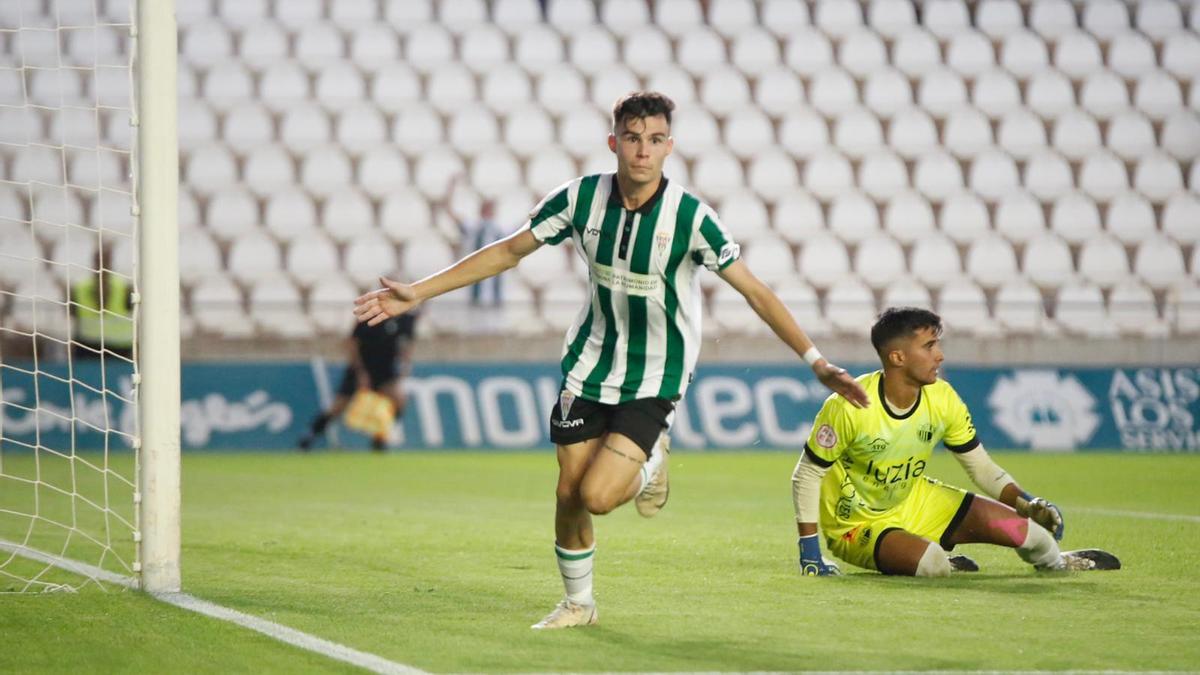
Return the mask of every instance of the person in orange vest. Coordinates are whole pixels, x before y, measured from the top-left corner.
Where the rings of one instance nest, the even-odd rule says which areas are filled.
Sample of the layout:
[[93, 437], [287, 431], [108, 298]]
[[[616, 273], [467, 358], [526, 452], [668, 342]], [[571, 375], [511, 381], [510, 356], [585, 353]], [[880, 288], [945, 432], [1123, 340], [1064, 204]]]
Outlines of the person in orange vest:
[[86, 271], [83, 277], [71, 284], [69, 306], [72, 319], [72, 331], [71, 354], [77, 358], [100, 358], [103, 351], [130, 359], [132, 358], [134, 331], [132, 316], [132, 285], [130, 279], [106, 267], [104, 262], [110, 259], [108, 247], [103, 246], [96, 252], [93, 263], [93, 269]]

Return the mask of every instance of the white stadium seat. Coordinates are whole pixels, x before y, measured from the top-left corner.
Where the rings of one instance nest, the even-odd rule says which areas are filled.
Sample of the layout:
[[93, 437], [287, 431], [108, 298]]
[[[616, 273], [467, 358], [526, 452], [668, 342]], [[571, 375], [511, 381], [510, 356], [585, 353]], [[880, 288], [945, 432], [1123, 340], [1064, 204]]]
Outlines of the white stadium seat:
[[1075, 10], [1069, 0], [1039, 0], [1038, 2], [1029, 4], [1029, 27], [1040, 35], [1051, 40], [1076, 29], [1077, 25]]
[[426, 83], [426, 98], [435, 110], [443, 114], [450, 114], [466, 106], [474, 105], [478, 97], [474, 75], [462, 65], [451, 63], [429, 67]]
[[[179, 46], [181, 61], [200, 66], [208, 66], [229, 59], [234, 55], [232, 31], [216, 19], [187, 26], [180, 31]], [[21, 47], [29, 47], [28, 43], [22, 43]], [[30, 32], [27, 37], [34, 33]]]
[[231, 337], [245, 337], [254, 333], [254, 326], [244, 309], [242, 295], [231, 279], [221, 275], [214, 275], [201, 280], [194, 289], [191, 297], [192, 315], [198, 327], [203, 330]]
[[203, 80], [202, 95], [207, 103], [218, 109], [225, 110], [252, 98], [254, 90], [253, 76], [245, 66], [239, 63], [230, 61], [221, 63], [210, 68]]
[[562, 115], [582, 105], [586, 105], [588, 95], [585, 81], [578, 71], [566, 64], [560, 67], [548, 69], [541, 74], [536, 85], [536, 99], [552, 114]]
[[775, 202], [772, 219], [773, 230], [789, 243], [795, 245], [803, 245], [811, 236], [826, 236], [824, 215], [820, 204], [808, 191], [796, 190], [782, 196]]
[[996, 292], [993, 316], [1006, 332], [1024, 334], [1038, 334], [1046, 331], [1051, 324], [1046, 314], [1044, 302], [1040, 291], [1026, 279], [1016, 278], [1003, 284]]
[[374, 0], [338, 0], [340, 1], [330, 6], [330, 18], [335, 25], [346, 28], [351, 28], [374, 23], [380, 20], [379, 14], [380, 4]]
[[667, 36], [652, 26], [643, 26], [626, 36], [623, 42], [622, 61], [637, 74], [646, 77], [652, 77], [660, 70], [666, 68], [679, 69], [675, 63], [670, 42]]
[[916, 14], [911, 3], [888, 0], [872, 0], [868, 6], [867, 15], [867, 24], [873, 29], [890, 38], [895, 38], [917, 26]]
[[541, 300], [541, 315], [551, 329], [563, 331], [569, 330], [575, 322], [582, 307], [588, 303], [587, 292], [581, 284], [575, 283], [556, 283], [543, 289]]
[[1156, 41], [1161, 40], [1168, 35], [1175, 32], [1183, 27], [1182, 13], [1177, 3], [1164, 0], [1145, 0], [1136, 5], [1135, 24], [1138, 29]]
[[1009, 155], [994, 149], [980, 154], [971, 162], [968, 177], [968, 183], [971, 189], [989, 201], [995, 202], [1006, 195], [1018, 190], [1020, 182], [1016, 164]]
[[724, 116], [749, 105], [751, 98], [749, 85], [746, 79], [737, 69], [726, 66], [715, 66], [700, 77], [700, 99], [703, 105], [716, 115]]
[[956, 160], [948, 154], [942, 151], [930, 151], [917, 158], [912, 175], [913, 185], [916, 189], [931, 200], [938, 202], [962, 190], [963, 186], [963, 178], [960, 166]]
[[1052, 234], [1045, 234], [1029, 241], [1024, 247], [1021, 266], [1025, 276], [1042, 288], [1057, 288], [1070, 281], [1074, 274], [1074, 268], [1071, 252], [1067, 242]]
[[354, 323], [352, 317], [348, 317], [345, 310], [359, 294], [359, 289], [351, 282], [339, 274], [324, 276], [316, 282], [309, 293], [307, 312], [316, 330], [320, 332], [342, 334], [348, 332]]
[[599, 26], [591, 26], [572, 32], [568, 47], [570, 62], [583, 73], [589, 76], [593, 76], [617, 64], [618, 60], [618, 50], [616, 42], [611, 34], [606, 28]]
[[818, 0], [813, 12], [813, 24], [829, 35], [840, 38], [861, 29], [863, 19], [861, 5], [855, 0]]
[[848, 109], [839, 114], [833, 128], [833, 143], [850, 157], [857, 159], [871, 152], [881, 149], [884, 145], [883, 131], [878, 119], [869, 111], [861, 107]]
[[307, 102], [310, 92], [308, 75], [298, 63], [284, 61], [271, 64], [260, 74], [258, 92], [260, 100], [270, 109], [277, 112], [287, 110], [296, 105]]
[[595, 75], [591, 78], [590, 93], [590, 101], [602, 110], [610, 110], [619, 97], [640, 88], [639, 81], [636, 75], [626, 67], [618, 64], [614, 65]]
[[399, 268], [405, 272], [407, 278], [422, 278], [446, 268], [455, 262], [456, 257], [448, 244], [438, 238], [424, 238], [417, 240], [410, 240], [404, 245], [400, 260]]
[[[534, 104], [526, 104], [526, 106], [512, 111], [505, 118], [503, 135], [504, 144], [520, 156], [531, 156], [555, 141], [555, 130], [552, 120], [541, 107]], [[569, 151], [584, 151], [579, 148], [568, 148]]]
[[1073, 188], [1073, 174], [1070, 166], [1064, 158], [1049, 150], [1044, 150], [1033, 155], [1027, 160], [1023, 178], [1024, 188], [1043, 201], [1052, 201]]
[[902, 159], [897, 155], [885, 148], [881, 148], [862, 157], [858, 169], [858, 185], [870, 197], [878, 201], [884, 201], [908, 190], [908, 180], [907, 169]]
[[[670, 97], [679, 106], [687, 106], [693, 104], [697, 100], [696, 89], [692, 76], [677, 66], [667, 65], [649, 75], [647, 87], [654, 91], [659, 91]], [[676, 113], [685, 111], [687, 107], [683, 107]]]
[[938, 295], [937, 311], [949, 327], [956, 333], [965, 333], [971, 335], [992, 335], [998, 331], [989, 315], [986, 296], [981, 288], [969, 279], [957, 278], [944, 285]]
[[337, 116], [334, 135], [337, 142], [354, 153], [359, 153], [380, 147], [388, 142], [388, 123], [376, 106], [360, 104], [343, 109]]
[[1151, 290], [1134, 279], [1128, 279], [1113, 288], [1109, 297], [1108, 313], [1117, 330], [1123, 334], [1151, 338], [1162, 338], [1168, 336], [1169, 328], [1166, 322], [1159, 316], [1154, 296]]
[[439, 14], [438, 18], [440, 24], [446, 26], [452, 33], [459, 35], [487, 21], [488, 10], [485, 0], [457, 0], [456, 2], [438, 3]]
[[1017, 276], [1017, 259], [1010, 243], [999, 235], [994, 234], [974, 240], [968, 248], [964, 263], [966, 273], [985, 288], [995, 288]]
[[397, 62], [384, 65], [376, 71], [371, 80], [370, 93], [372, 102], [388, 113], [395, 113], [412, 104], [420, 101], [422, 96], [421, 83], [417, 74], [405, 64]]
[[288, 246], [285, 261], [287, 271], [297, 283], [306, 288], [323, 278], [338, 274], [341, 267], [337, 246], [323, 234], [317, 232], [295, 238]]
[[1167, 303], [1168, 311], [1172, 316], [1172, 321], [1176, 331], [1181, 334], [1190, 335], [1200, 334], [1200, 286], [1194, 280], [1176, 286], [1167, 293]]
[[857, 86], [853, 78], [846, 72], [838, 68], [829, 68], [816, 73], [810, 81], [808, 93], [809, 101], [811, 106], [826, 116], [835, 116], [856, 107], [858, 102]]
[[523, 184], [522, 170], [518, 161], [504, 146], [497, 146], [481, 152], [472, 160], [469, 175], [472, 186], [482, 194], [494, 199]]
[[911, 245], [933, 234], [936, 230], [933, 210], [928, 201], [914, 191], [905, 191], [892, 197], [888, 202], [884, 210], [883, 225], [886, 232], [895, 239], [905, 245]]
[[1126, 191], [1112, 196], [1105, 218], [1106, 230], [1124, 244], [1133, 245], [1154, 235], [1157, 229], [1156, 219], [1153, 207], [1141, 193]]
[[1127, 161], [1135, 160], [1154, 151], [1156, 145], [1154, 131], [1148, 119], [1138, 112], [1130, 110], [1112, 116], [1109, 124], [1106, 136], [1106, 145], [1121, 158]]
[[1082, 278], [1103, 288], [1108, 288], [1128, 277], [1130, 273], [1130, 266], [1124, 245], [1111, 235], [1101, 235], [1090, 239], [1083, 243], [1079, 256], [1079, 273]]
[[383, 198], [379, 211], [379, 223], [383, 232], [390, 240], [398, 243], [415, 238], [422, 238], [426, 236], [434, 236], [433, 221], [428, 200], [418, 191], [410, 187], [406, 187], [407, 184], [397, 186]]
[[997, 119], [1010, 112], [1019, 109], [1022, 103], [1020, 89], [1014, 77], [1002, 69], [994, 68], [978, 75], [971, 86], [973, 105], [990, 118]]
[[550, 0], [546, 4], [546, 17], [550, 25], [566, 33], [574, 32], [586, 26], [594, 24], [596, 20], [596, 16], [594, 3], [589, 0]]
[[1187, 275], [1184, 264], [1184, 259], [1179, 246], [1174, 241], [1163, 235], [1155, 235], [1140, 242], [1134, 255], [1133, 272], [1154, 289], [1161, 290], [1183, 281]]
[[863, 194], [856, 192], [845, 192], [832, 199], [828, 212], [828, 227], [830, 232], [848, 244], [857, 244], [869, 238], [879, 235], [879, 214], [876, 205]]
[[1176, 77], [1184, 81], [1193, 82], [1200, 78], [1200, 73], [1196, 72], [1195, 64], [1200, 60], [1200, 37], [1196, 34], [1194, 26], [1192, 31], [1179, 31], [1166, 36], [1162, 51], [1162, 67]]
[[801, 0], [763, 0], [760, 4], [760, 23], [780, 37], [785, 37], [806, 26], [811, 22], [807, 4]]
[[[247, 187], [259, 195], [266, 195], [295, 182], [296, 176], [295, 162], [290, 152], [278, 145], [265, 145], [251, 149], [246, 157], [243, 169], [243, 179]], [[188, 184], [196, 188], [196, 184], [189, 178]]]
[[911, 160], [940, 148], [935, 125], [929, 115], [920, 108], [912, 107], [895, 113], [889, 124], [887, 137], [889, 146], [906, 159]]
[[954, 71], [965, 77], [975, 77], [992, 68], [995, 64], [992, 44], [989, 37], [980, 32], [964, 28], [954, 32], [950, 38], [947, 48], [946, 63]]
[[1133, 184], [1136, 190], [1143, 194], [1152, 201], [1158, 203], [1165, 202], [1170, 196], [1183, 189], [1183, 176], [1178, 162], [1164, 152], [1158, 151], [1145, 156], [1138, 160], [1133, 177]]
[[619, 36], [626, 36], [641, 27], [652, 23], [647, 3], [640, 0], [601, 0], [599, 12], [599, 22]]
[[1116, 327], [1109, 317], [1100, 288], [1082, 281], [1065, 285], [1059, 291], [1056, 298], [1055, 320], [1067, 333], [1087, 337], [1116, 337]]
[[1160, 70], [1151, 70], [1140, 75], [1137, 80], [1134, 91], [1134, 106], [1153, 120], [1160, 121], [1173, 114], [1182, 110], [1184, 106], [1183, 95], [1178, 82], [1172, 75]]
[[1075, 107], [1073, 86], [1070, 80], [1060, 72], [1052, 69], [1048, 69], [1037, 73], [1031, 77], [1028, 83], [1026, 93], [1026, 103], [1029, 108], [1039, 115], [1045, 118], [1053, 118]]
[[1081, 23], [1083, 28], [1101, 39], [1106, 41], [1123, 32], [1127, 31], [1130, 25], [1129, 14], [1125, 4], [1119, 0], [1092, 0], [1081, 5]]
[[[275, 19], [291, 30], [297, 30], [308, 24], [320, 21], [324, 8], [325, 3], [320, 0], [289, 0], [288, 2], [279, 3], [273, 8]], [[412, 7], [419, 6], [421, 2], [411, 2]], [[393, 0], [395, 4], [404, 0]], [[179, 3], [181, 7], [190, 3]], [[389, 15], [389, 20], [393, 18]]]
[[678, 37], [679, 42], [676, 51], [676, 59], [682, 68], [694, 76], [700, 76], [712, 69], [726, 64], [727, 58], [724, 41], [718, 34], [711, 30], [703, 28], [695, 28]]
[[967, 103], [968, 99], [966, 85], [958, 74], [948, 69], [937, 69], [926, 73], [921, 79], [917, 89], [917, 100], [920, 105], [936, 117], [942, 118]]
[[[1172, 156], [1181, 161], [1193, 161], [1200, 156], [1200, 115], [1195, 111], [1179, 110], [1168, 115], [1163, 123], [1162, 132], [1162, 147]], [[1193, 89], [1198, 85], [1193, 84]]]
[[1156, 66], [1156, 58], [1153, 46], [1144, 36], [1132, 31], [1127, 31], [1114, 37], [1108, 48], [1108, 67], [1117, 74], [1126, 78], [1134, 78], [1154, 70]]
[[279, 247], [274, 240], [263, 231], [256, 229], [244, 230], [231, 244], [228, 260], [228, 272], [241, 283], [248, 284], [258, 280], [282, 274], [282, 262]]
[[966, 4], [958, 0], [927, 0], [922, 7], [922, 22], [930, 31], [941, 39], [946, 40], [959, 33], [970, 28], [971, 21]]
[[[781, 55], [777, 41], [772, 35], [761, 28], [754, 27], [739, 30], [733, 38], [730, 54], [732, 63], [738, 70], [751, 76], [758, 76], [781, 65]], [[719, 27], [724, 24], [714, 23]]]
[[799, 28], [797, 32], [787, 36], [784, 58], [785, 64], [804, 77], [810, 77], [826, 69], [835, 65], [832, 45], [829, 39], [819, 31], [809, 28]]
[[1099, 149], [1102, 144], [1099, 126], [1093, 118], [1086, 113], [1078, 109], [1071, 109], [1060, 114], [1054, 122], [1051, 137], [1051, 143], [1055, 149], [1069, 159], [1077, 161], [1082, 159]]
[[466, 30], [461, 36], [459, 49], [461, 62], [472, 72], [476, 74], [486, 73], [495, 68], [505, 66], [510, 60], [508, 38], [499, 28], [487, 25], [477, 25]]
[[344, 267], [351, 280], [361, 287], [374, 287], [378, 285], [377, 277], [383, 274], [404, 273], [408, 271], [398, 269], [397, 257], [393, 246], [385, 239], [373, 233], [352, 239], [346, 246]]
[[754, 99], [756, 104], [768, 114], [777, 117], [782, 117], [789, 111], [794, 109], [801, 105], [804, 99], [803, 85], [794, 72], [785, 67], [776, 67], [760, 74], [755, 81], [754, 88]]
[[280, 122], [279, 137], [286, 147], [295, 152], [303, 152], [330, 142], [332, 135], [332, 125], [328, 115], [321, 107], [311, 104], [295, 106], [284, 113]]
[[909, 277], [902, 277], [895, 280], [882, 289], [881, 307], [892, 307], [905, 306], [932, 309], [933, 303], [930, 290], [923, 284]]
[[559, 133], [560, 145], [579, 154], [583, 149], [589, 149], [604, 146], [610, 127], [609, 119], [593, 108], [583, 107], [564, 114], [560, 120]]
[[454, 46], [452, 37], [447, 30], [435, 24], [425, 24], [408, 32], [405, 42], [405, 62], [420, 72], [427, 73], [454, 60]]
[[774, 201], [800, 187], [800, 178], [795, 159], [786, 153], [778, 150], [770, 150], [751, 159], [746, 173], [746, 184], [765, 199]]
[[[392, 128], [392, 139], [404, 153], [414, 157], [422, 152], [441, 145], [444, 136], [441, 118], [431, 107], [423, 104], [415, 104], [406, 107], [395, 116]], [[536, 120], [531, 120], [531, 124], [536, 124]]]
[[499, 139], [499, 125], [494, 115], [488, 109], [477, 107], [465, 107], [460, 109], [451, 116], [447, 132], [447, 137], [452, 147], [462, 155], [470, 156], [497, 143]]
[[346, 55], [346, 46], [342, 35], [335, 25], [325, 23], [311, 23], [302, 27], [294, 39], [294, 48], [295, 58], [307, 68], [313, 69], [318, 68], [328, 63], [344, 59]]
[[[749, 240], [744, 255], [749, 264], [760, 279], [772, 286], [790, 281], [797, 277], [795, 259], [787, 242], [774, 235]], [[727, 288], [734, 291], [742, 301], [743, 306], [748, 306], [732, 286], [720, 285], [716, 288]], [[761, 321], [755, 319], [754, 323], [764, 326]]]
[[975, 25], [992, 39], [997, 39], [1023, 28], [1024, 22], [1021, 6], [1016, 0], [984, 0], [976, 6]]
[[816, 337], [827, 336], [832, 328], [822, 315], [819, 299], [814, 289], [809, 285], [797, 279], [793, 279], [778, 285], [775, 290], [777, 295], [798, 323], [808, 335]]
[[300, 184], [318, 196], [328, 196], [341, 190], [352, 183], [353, 169], [349, 158], [341, 147], [333, 145], [326, 145], [315, 148], [304, 155], [300, 162], [299, 179]]
[[803, 185], [815, 195], [821, 199], [828, 200], [852, 188], [854, 184], [854, 178], [851, 165], [845, 157], [832, 149], [821, 151], [814, 155], [805, 163], [803, 171]]
[[301, 295], [292, 283], [282, 275], [255, 281], [250, 289], [249, 298], [249, 313], [255, 324], [262, 333], [291, 339], [307, 337], [313, 335], [313, 328], [309, 318], [303, 310]]
[[244, 63], [257, 70], [288, 58], [289, 37], [286, 31], [278, 24], [268, 21], [264, 21], [244, 30], [238, 42], [238, 55]]
[[179, 257], [179, 273], [181, 282], [186, 286], [191, 287], [202, 279], [220, 272], [221, 268], [221, 256], [219, 247], [204, 228], [196, 227], [181, 227], [179, 231], [179, 249], [187, 253]]
[[[1179, 192], [1169, 198], [1163, 208], [1162, 213], [1162, 229], [1163, 233], [1182, 244], [1189, 244], [1193, 246], [1193, 251], [1200, 249], [1200, 229], [1197, 225], [1200, 221], [1200, 196], [1192, 192]], [[1193, 275], [1200, 275], [1200, 269], [1192, 268]]]
[[482, 76], [480, 96], [489, 109], [500, 114], [505, 114], [529, 102], [533, 97], [531, 84], [528, 75], [519, 67], [512, 64], [501, 64]]
[[689, 159], [694, 158], [707, 151], [720, 145], [719, 127], [714, 117], [701, 107], [697, 106], [678, 111], [673, 117], [671, 132], [676, 141], [673, 153]]
[[1129, 107], [1129, 94], [1122, 78], [1109, 70], [1102, 70], [1091, 74], [1084, 80], [1079, 97], [1079, 104], [1087, 112], [1101, 119], [1107, 119]]
[[882, 68], [868, 75], [863, 87], [863, 103], [877, 115], [883, 118], [889, 118], [901, 110], [911, 107], [913, 103], [913, 96], [911, 87], [906, 76], [899, 71], [892, 68]]
[[749, 159], [755, 155], [771, 149], [776, 146], [773, 126], [767, 115], [758, 108], [748, 106], [732, 112], [726, 117], [724, 128], [724, 142], [740, 159]]
[[850, 259], [845, 246], [839, 239], [827, 234], [817, 234], [803, 242], [798, 259], [797, 268], [801, 276], [814, 287], [825, 289], [847, 276], [850, 272]]
[[273, 192], [267, 199], [264, 211], [264, 223], [267, 230], [272, 236], [281, 241], [290, 241], [299, 237], [312, 234], [318, 229], [317, 212], [316, 207], [308, 193], [293, 187]]
[[1092, 72], [1103, 67], [1100, 48], [1095, 39], [1083, 30], [1060, 35], [1054, 49], [1054, 63], [1055, 67], [1073, 79], [1082, 79]]
[[[745, 243], [754, 242], [755, 247], [759, 249], [765, 248], [764, 243], [778, 242], [778, 234], [771, 231], [767, 209], [761, 200], [752, 191], [740, 190], [723, 198], [717, 210], [723, 222], [738, 242]], [[783, 247], [791, 256], [790, 249]], [[794, 272], [794, 264], [789, 267]]]
[[842, 332], [859, 337], [866, 336], [876, 317], [877, 311], [874, 296], [869, 287], [857, 279], [851, 277], [838, 280], [830, 287], [826, 296], [826, 315], [835, 328]]
[[968, 106], [964, 106], [950, 112], [943, 125], [943, 143], [954, 156], [961, 158], [972, 158], [992, 148], [992, 129], [988, 118], [977, 109]]
[[787, 151], [798, 157], [811, 156], [829, 147], [829, 130], [823, 117], [813, 110], [801, 106], [787, 113], [780, 122], [778, 136], [779, 144]]
[[[949, 238], [938, 233], [916, 240], [911, 252], [910, 271], [915, 278], [933, 288], [938, 288], [963, 276], [963, 270], [958, 248]], [[1015, 270], [1015, 258], [1013, 265]]]
[[692, 171], [692, 177], [696, 188], [706, 199], [720, 199], [732, 193], [744, 184], [741, 165], [733, 155], [723, 148], [712, 148], [696, 158]]
[[861, 240], [855, 250], [853, 266], [854, 272], [872, 288], [879, 290], [888, 289], [906, 274], [906, 265], [904, 252], [896, 241], [885, 235], [880, 234]]
[[942, 205], [940, 212], [940, 229], [957, 244], [965, 245], [989, 233], [990, 227], [987, 205], [971, 192], [961, 192], [947, 198]]
[[1005, 36], [1000, 52], [1000, 64], [1019, 79], [1025, 80], [1048, 69], [1049, 59], [1046, 43], [1037, 34], [1027, 31], [1018, 31]]
[[407, 163], [397, 149], [389, 144], [381, 144], [364, 152], [357, 161], [355, 183], [363, 188], [366, 192], [374, 197], [380, 197], [409, 181], [409, 172]]
[[886, 48], [879, 36], [869, 30], [861, 29], [848, 34], [841, 40], [837, 50], [837, 59], [840, 66], [857, 78], [862, 78], [874, 71], [886, 66], [888, 62]]
[[[492, 22], [511, 35], [515, 35], [528, 28], [542, 22], [542, 10], [537, 0], [496, 0], [492, 7]], [[394, 0], [400, 2], [404, 0]]]
[[1129, 186], [1129, 180], [1124, 163], [1112, 153], [1106, 150], [1100, 150], [1085, 157], [1079, 169], [1079, 186], [1082, 191], [1098, 201], [1107, 201], [1114, 195], [1127, 190]]
[[[207, 194], [236, 183], [238, 174], [236, 161], [231, 152], [224, 145], [206, 145], [192, 151], [186, 160], [185, 169], [182, 173], [189, 186], [198, 191]], [[36, 173], [29, 168], [18, 170], [23, 160], [28, 158], [31, 162], [34, 158], [27, 153], [17, 158], [13, 173], [17, 175], [36, 176], [38, 180], [48, 183], [62, 183], [62, 178], [57, 175], [42, 175], [46, 172]]]
[[[226, 113], [223, 126], [222, 140], [236, 148], [247, 148], [271, 142], [274, 132], [274, 120], [270, 112], [258, 102], [246, 102], [233, 108]], [[188, 127], [197, 123], [203, 126], [205, 122], [196, 120], [196, 110], [208, 112], [208, 108], [199, 102], [179, 106], [181, 139], [183, 133], [194, 133]], [[185, 123], [184, 116], [190, 118]], [[210, 123], [215, 126], [215, 120]]]

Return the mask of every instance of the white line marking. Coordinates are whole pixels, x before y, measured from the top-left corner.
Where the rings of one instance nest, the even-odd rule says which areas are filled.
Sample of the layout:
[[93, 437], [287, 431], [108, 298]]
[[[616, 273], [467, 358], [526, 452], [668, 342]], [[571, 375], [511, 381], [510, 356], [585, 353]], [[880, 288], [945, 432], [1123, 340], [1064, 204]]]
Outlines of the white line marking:
[[85, 563], [31, 549], [23, 545], [0, 539], [0, 549], [34, 561], [58, 567], [73, 573], [83, 576], [130, 588], [137, 588], [137, 578], [122, 575]]
[[1071, 511], [1085, 513], [1108, 516], [1154, 520], [1177, 521], [1195, 523], [1200, 523], [1200, 516], [1196, 515], [1145, 512], [1109, 509], [1081, 507], [1071, 509]]
[[169, 604], [242, 626], [281, 641], [376, 673], [402, 675], [423, 675], [425, 671], [336, 643], [269, 621], [199, 599], [184, 593], [159, 593], [152, 596]]

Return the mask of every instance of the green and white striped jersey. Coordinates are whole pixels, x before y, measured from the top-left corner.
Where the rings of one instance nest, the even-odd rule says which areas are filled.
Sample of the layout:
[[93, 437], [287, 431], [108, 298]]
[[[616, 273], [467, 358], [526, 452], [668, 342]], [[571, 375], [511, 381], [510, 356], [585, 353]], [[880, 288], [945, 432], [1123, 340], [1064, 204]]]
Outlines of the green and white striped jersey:
[[691, 379], [701, 344], [702, 297], [697, 274], [702, 266], [714, 271], [724, 269], [740, 257], [740, 247], [735, 243], [712, 208], [664, 177], [656, 194], [635, 212], [624, 208], [614, 172], [577, 178], [552, 192], [532, 211], [528, 225], [538, 240], [553, 245], [572, 237], [590, 272], [590, 302], [582, 308], [565, 340], [561, 366], [566, 388], [580, 398], [610, 404], [651, 397], [674, 399], [681, 397]]

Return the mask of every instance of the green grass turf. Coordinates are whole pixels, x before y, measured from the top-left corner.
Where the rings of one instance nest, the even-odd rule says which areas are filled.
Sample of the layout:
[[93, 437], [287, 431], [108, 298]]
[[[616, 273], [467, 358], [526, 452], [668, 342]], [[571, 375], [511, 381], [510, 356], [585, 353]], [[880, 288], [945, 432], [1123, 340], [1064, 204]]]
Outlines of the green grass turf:
[[[629, 505], [597, 521], [596, 591], [601, 613], [600, 626], [541, 634], [528, 630], [562, 595], [551, 545], [555, 464], [552, 454], [401, 453], [380, 457], [363, 453], [191, 455], [184, 460], [184, 588], [199, 597], [428, 671], [551, 671], [1033, 669], [1191, 670], [1200, 665], [1200, 570], [1199, 456], [1092, 454], [997, 454], [1028, 491], [1049, 497], [1065, 508], [1067, 548], [1098, 546], [1119, 554], [1126, 569], [1105, 573], [1035, 574], [1009, 550], [982, 546], [961, 547], [981, 564], [983, 572], [940, 580], [889, 578], [850, 567], [845, 578], [799, 578], [789, 479], [795, 457], [789, 453], [676, 453], [672, 458], [672, 501], [657, 518], [643, 521]], [[349, 668], [230, 625], [157, 603], [134, 592], [104, 593], [87, 586], [78, 594], [0, 595], [0, 672], [56, 671], [223, 672], [339, 672]], [[961, 486], [969, 484], [954, 460], [939, 452], [929, 473]], [[1190, 515], [1192, 520], [1147, 519], [1099, 513], [1089, 508]]]

